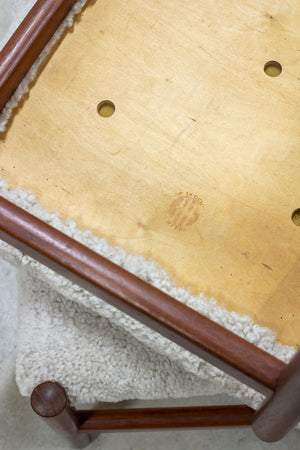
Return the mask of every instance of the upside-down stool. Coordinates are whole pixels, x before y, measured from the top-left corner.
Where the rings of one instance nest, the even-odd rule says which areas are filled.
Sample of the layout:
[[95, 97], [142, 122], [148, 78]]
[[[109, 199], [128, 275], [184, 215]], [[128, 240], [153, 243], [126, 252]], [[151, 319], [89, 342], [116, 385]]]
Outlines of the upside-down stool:
[[[172, 1], [38, 0], [0, 53], [0, 255], [17, 266], [20, 285], [17, 380], [22, 395], [31, 395], [32, 409], [57, 430], [65, 433], [81, 447], [88, 443], [90, 432], [218, 426], [252, 426], [259, 438], [271, 442], [282, 438], [300, 419], [300, 387], [299, 320], [300, 264], [299, 89], [300, 7], [297, 3], [237, 1]], [[75, 403], [191, 396], [224, 392], [240, 400], [241, 405], [212, 407], [127, 410], [75, 410]]]

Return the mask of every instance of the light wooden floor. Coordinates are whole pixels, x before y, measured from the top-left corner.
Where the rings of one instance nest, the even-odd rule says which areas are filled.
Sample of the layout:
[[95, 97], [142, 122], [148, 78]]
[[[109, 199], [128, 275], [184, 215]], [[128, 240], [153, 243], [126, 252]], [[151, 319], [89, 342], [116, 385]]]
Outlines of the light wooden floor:
[[[81, 229], [87, 229], [132, 253], [141, 254], [160, 263], [179, 286], [214, 297], [230, 310], [250, 315], [255, 322], [273, 329], [283, 344], [298, 345], [300, 341], [300, 228], [291, 221], [292, 212], [300, 206], [300, 1], [202, 0], [98, 0], [91, 1], [72, 31], [67, 34], [52, 56], [0, 142], [0, 170], [13, 188], [19, 186], [33, 191], [44, 206], [61, 211], [62, 218], [73, 217]], [[98, 116], [97, 105], [106, 98], [115, 104], [115, 112], [109, 119]], [[266, 76], [263, 65], [270, 60], [279, 61], [283, 72], [277, 77]]]

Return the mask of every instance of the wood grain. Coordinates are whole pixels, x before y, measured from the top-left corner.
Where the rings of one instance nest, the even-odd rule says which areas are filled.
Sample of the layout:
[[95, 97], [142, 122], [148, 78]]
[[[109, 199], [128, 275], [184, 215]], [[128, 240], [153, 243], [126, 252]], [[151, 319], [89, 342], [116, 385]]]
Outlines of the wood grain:
[[[103, 0], [90, 2], [72, 32], [68, 34], [50, 59], [0, 145], [0, 174], [13, 186], [32, 190], [44, 206], [61, 212], [62, 218], [72, 217], [80, 229], [90, 230], [97, 236], [107, 238], [110, 243], [160, 263], [177, 285], [215, 298], [229, 310], [248, 315], [257, 323], [275, 331], [281, 343], [295, 346], [300, 343], [299, 315], [300, 269], [300, 229], [291, 220], [292, 212], [299, 207], [300, 178], [299, 174], [300, 42], [300, 3], [296, 0], [237, 0], [224, 4], [224, 0], [144, 0], [114, 1]], [[114, 103], [117, 109], [112, 117], [104, 119], [97, 114], [97, 104], [106, 98]], [[264, 64], [270, 60], [278, 60], [282, 66], [281, 76], [272, 78], [264, 74]]]
[[270, 395], [274, 390], [285, 364], [277, 359], [246, 341], [142, 280], [52, 227], [46, 224], [0, 196], [0, 238], [74, 282], [183, 347], [241, 381], [266, 395]]
[[77, 411], [77, 416], [79, 423], [79, 432], [90, 432], [94, 431], [105, 432], [115, 432], [170, 429], [185, 428], [200, 428], [217, 427], [221, 428], [234, 427], [244, 427], [251, 426], [255, 411], [247, 406], [234, 405], [234, 406], [191, 407], [171, 408], [132, 409], [114, 410], [81, 410]]
[[253, 429], [257, 436], [261, 439], [268, 442], [274, 442], [283, 438], [287, 433], [291, 429], [297, 424], [300, 419], [300, 350], [295, 357], [282, 373], [279, 379], [274, 395], [262, 407], [257, 413], [254, 419], [253, 425]]
[[0, 53], [0, 111], [1, 111], [24, 77], [36, 59], [56, 30], [76, 0], [38, 0]]

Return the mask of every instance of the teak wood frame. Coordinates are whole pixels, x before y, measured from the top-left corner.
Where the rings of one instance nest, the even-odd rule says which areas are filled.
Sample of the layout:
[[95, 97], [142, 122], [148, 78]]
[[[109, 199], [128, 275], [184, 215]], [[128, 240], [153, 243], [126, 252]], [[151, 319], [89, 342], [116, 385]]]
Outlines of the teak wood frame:
[[[225, 406], [190, 408], [173, 408], [101, 411], [94, 410], [78, 411], [70, 407], [64, 388], [56, 383], [46, 382], [36, 387], [32, 394], [31, 402], [33, 410], [57, 430], [69, 436], [78, 447], [88, 445], [90, 432], [142, 430], [174, 428], [251, 426], [260, 439], [271, 442], [281, 439], [300, 419], [300, 351], [289, 365], [287, 365], [143, 281], [4, 199], [0, 196], [0, 238], [101, 298], [244, 383], [267, 396], [267, 400], [258, 412], [246, 406]], [[54, 33], [76, 0], [38, 0], [0, 54], [0, 111], [2, 110], [42, 50]]]

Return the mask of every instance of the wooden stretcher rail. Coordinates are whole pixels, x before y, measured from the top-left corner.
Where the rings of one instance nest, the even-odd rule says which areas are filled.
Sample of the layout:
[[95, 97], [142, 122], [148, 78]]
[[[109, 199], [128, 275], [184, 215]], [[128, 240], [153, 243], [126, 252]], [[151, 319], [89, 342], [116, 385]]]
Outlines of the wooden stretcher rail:
[[143, 323], [179, 345], [200, 357], [249, 386], [266, 395], [272, 394], [275, 389], [280, 375], [286, 364], [251, 344], [214, 322], [111, 262], [93, 251], [38, 219], [0, 196], [0, 238], [97, 296]]
[[36, 386], [31, 395], [31, 406], [35, 413], [57, 432], [70, 439], [77, 448], [82, 448], [89, 444], [92, 435], [107, 432], [144, 431], [164, 430], [178, 428], [203, 428], [216, 427], [220, 428], [237, 427], [249, 427], [252, 423], [255, 411], [247, 406], [243, 405], [200, 407], [126, 409], [120, 410], [77, 410], [71, 407], [66, 391], [57, 383], [48, 381]]
[[0, 54], [0, 111], [1, 111], [24, 77], [32, 65], [76, 1], [77, 0], [38, 0], [6, 45], [2, 50]]
[[255, 412], [252, 408], [242, 405], [234, 405], [232, 406], [225, 406], [166, 408], [122, 409], [123, 410], [81, 410], [77, 411], [77, 416], [79, 424], [78, 429], [80, 433], [89, 433], [94, 431], [107, 432], [136, 431], [184, 428], [197, 428], [218, 427], [223, 428], [240, 426], [244, 427], [251, 426]]

